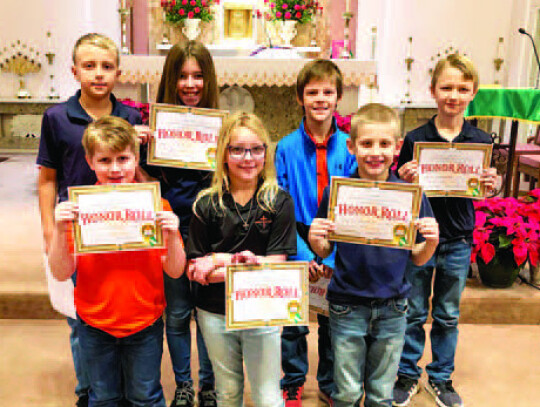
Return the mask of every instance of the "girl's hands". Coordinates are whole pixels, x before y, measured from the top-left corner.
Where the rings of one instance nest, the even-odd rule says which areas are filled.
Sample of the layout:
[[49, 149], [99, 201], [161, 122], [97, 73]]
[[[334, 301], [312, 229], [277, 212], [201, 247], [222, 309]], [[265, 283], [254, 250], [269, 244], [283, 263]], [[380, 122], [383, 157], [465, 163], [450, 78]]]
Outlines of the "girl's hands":
[[398, 172], [399, 178], [409, 183], [413, 183], [418, 175], [418, 162], [415, 160], [413, 160], [408, 162], [401, 167], [399, 168]]
[[206, 257], [201, 257], [191, 260], [188, 264], [187, 274], [189, 279], [192, 281], [196, 281], [202, 285], [209, 285], [208, 277], [211, 272], [215, 270], [215, 266], [214, 261], [212, 256], [204, 256]]
[[137, 132], [137, 136], [140, 144], [143, 145], [143, 144], [147, 144], [149, 140], [152, 136], [152, 132], [148, 125], [135, 125], [134, 127]]

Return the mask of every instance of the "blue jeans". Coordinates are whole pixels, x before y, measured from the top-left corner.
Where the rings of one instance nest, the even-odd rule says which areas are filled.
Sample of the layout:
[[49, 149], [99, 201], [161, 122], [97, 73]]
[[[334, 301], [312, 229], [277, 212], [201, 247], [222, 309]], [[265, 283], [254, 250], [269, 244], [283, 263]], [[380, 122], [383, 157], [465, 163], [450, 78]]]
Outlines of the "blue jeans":
[[[281, 336], [282, 356], [282, 367], [284, 375], [281, 381], [281, 387], [294, 386], [300, 386], [305, 383], [308, 370], [307, 336], [310, 329], [306, 326], [291, 326], [283, 328]], [[332, 394], [335, 388], [333, 378], [333, 362], [334, 358], [331, 345], [331, 340], [329, 318], [323, 315], [317, 314], [318, 326], [318, 351], [319, 361], [317, 369], [317, 379], [319, 388], [328, 395]]]
[[[191, 293], [190, 282], [184, 273], [179, 279], [173, 279], [164, 273], [164, 283], [167, 306], [165, 313], [167, 341], [176, 383], [179, 387], [183, 382], [193, 382], [191, 375], [191, 340], [190, 325], [192, 313], [194, 308]], [[214, 376], [211, 363], [208, 354], [198, 323], [197, 324], [197, 344], [199, 359], [199, 386], [206, 388], [214, 388]]]
[[251, 387], [251, 396], [255, 407], [283, 407], [283, 399], [279, 386], [280, 370], [280, 336], [278, 327], [268, 327], [231, 331], [225, 331], [225, 316], [197, 309], [200, 326], [205, 339], [216, 375], [216, 384], [218, 407], [239, 407], [243, 406], [244, 382], [244, 363]]
[[471, 247], [469, 243], [463, 240], [455, 242], [440, 244], [433, 258], [425, 265], [420, 267], [409, 264], [407, 272], [407, 277], [412, 286], [409, 298], [409, 310], [407, 316], [407, 328], [404, 348], [400, 363], [399, 374], [415, 379], [419, 379], [423, 370], [417, 365], [424, 351], [425, 337], [424, 325], [427, 319], [434, 269], [436, 269], [433, 285], [432, 312], [433, 323], [430, 334], [432, 355], [432, 362], [425, 368], [430, 379], [434, 381], [449, 381], [454, 369], [454, 360], [458, 337], [459, 306], [462, 292], [465, 286], [470, 263]]
[[80, 339], [82, 351], [90, 379], [89, 407], [117, 407], [119, 402], [124, 398], [135, 407], [165, 407], [165, 401], [160, 381], [163, 346], [163, 321], [160, 317], [154, 324], [139, 332], [123, 338], [117, 338], [103, 331], [93, 327], [81, 321]]
[[392, 407], [392, 392], [404, 340], [406, 325], [407, 299], [389, 299], [387, 300], [372, 300], [364, 305], [348, 306], [330, 304], [330, 321], [332, 337], [332, 343], [334, 347], [334, 378], [336, 390], [333, 396], [334, 406], [339, 407], [359, 406], [365, 390], [364, 407]]
[[75, 390], [77, 397], [87, 395], [89, 391], [90, 383], [87, 370], [83, 359], [81, 353], [79, 335], [80, 337], [81, 321], [67, 317], [67, 323], [71, 329], [70, 336], [70, 344], [75, 373], [77, 382]]

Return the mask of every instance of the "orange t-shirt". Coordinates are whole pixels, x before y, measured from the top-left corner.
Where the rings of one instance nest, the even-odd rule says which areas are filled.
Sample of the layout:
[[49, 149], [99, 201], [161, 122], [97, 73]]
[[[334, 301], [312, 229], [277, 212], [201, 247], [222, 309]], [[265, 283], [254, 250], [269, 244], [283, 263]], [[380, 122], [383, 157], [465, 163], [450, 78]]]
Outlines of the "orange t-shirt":
[[[91, 326], [104, 331], [115, 337], [122, 338], [138, 332], [153, 324], [163, 313], [166, 304], [164, 290], [162, 256], [166, 255], [166, 249], [151, 249], [147, 250], [81, 254], [77, 256], [77, 278], [75, 290], [75, 305], [77, 313], [83, 321]], [[170, 206], [167, 201], [162, 199], [164, 210], [171, 210]], [[71, 231], [67, 238], [72, 240], [73, 236]]]

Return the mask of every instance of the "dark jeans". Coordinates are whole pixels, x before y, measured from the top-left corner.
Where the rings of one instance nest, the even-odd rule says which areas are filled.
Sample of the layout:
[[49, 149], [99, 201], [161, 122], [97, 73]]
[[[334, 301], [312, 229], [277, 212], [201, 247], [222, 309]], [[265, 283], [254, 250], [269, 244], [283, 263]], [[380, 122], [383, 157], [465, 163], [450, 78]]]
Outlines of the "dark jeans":
[[141, 407], [165, 407], [165, 401], [160, 381], [163, 346], [163, 321], [160, 317], [154, 324], [135, 334], [122, 338], [117, 338], [103, 331], [93, 327], [80, 320], [81, 324], [80, 335], [81, 349], [90, 379], [89, 407], [118, 407], [121, 400], [125, 399], [134, 406]]
[[[281, 380], [281, 387], [293, 386], [300, 386], [304, 384], [308, 371], [307, 336], [309, 332], [309, 328], [304, 326], [283, 327], [281, 336], [282, 358], [282, 369], [285, 375]], [[334, 359], [331, 344], [329, 318], [322, 315], [318, 314], [318, 349], [319, 361], [317, 369], [317, 379], [319, 387], [322, 391], [329, 395], [333, 393], [335, 387], [333, 377], [333, 363]]]
[[[174, 373], [176, 384], [180, 386], [184, 382], [193, 382], [191, 375], [191, 339], [190, 326], [191, 318], [194, 307], [191, 295], [190, 282], [185, 273], [179, 279], [173, 279], [164, 273], [164, 282], [167, 307], [165, 312], [166, 328], [166, 335]], [[214, 376], [211, 363], [208, 354], [201, 332], [197, 322], [197, 346], [199, 358], [199, 387], [214, 388]]]
[[424, 266], [414, 266], [410, 261], [407, 271], [407, 277], [413, 288], [409, 296], [409, 308], [407, 316], [407, 327], [404, 347], [400, 362], [399, 374], [415, 379], [420, 379], [422, 369], [417, 365], [424, 351], [425, 337], [424, 325], [427, 319], [429, 307], [429, 299], [432, 293], [433, 272], [435, 276], [433, 284], [432, 313], [433, 321], [430, 334], [431, 342], [432, 362], [425, 368], [429, 378], [435, 381], [445, 381], [449, 380], [454, 370], [454, 360], [458, 337], [458, 330], [459, 310], [461, 295], [464, 289], [470, 264], [471, 246], [465, 240], [449, 243], [441, 243], [432, 259]]

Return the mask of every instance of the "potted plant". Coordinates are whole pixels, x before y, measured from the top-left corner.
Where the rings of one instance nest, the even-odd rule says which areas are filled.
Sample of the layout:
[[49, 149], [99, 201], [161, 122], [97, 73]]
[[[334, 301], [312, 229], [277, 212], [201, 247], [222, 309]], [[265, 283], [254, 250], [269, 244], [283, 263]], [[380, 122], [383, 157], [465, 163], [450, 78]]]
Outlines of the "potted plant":
[[164, 12], [165, 20], [173, 24], [183, 24], [182, 32], [184, 33], [189, 40], [195, 40], [200, 33], [200, 22], [209, 22], [213, 20], [213, 16], [210, 7], [213, 3], [213, 0], [161, 0], [161, 6]]
[[265, 3], [269, 3], [270, 16], [270, 20], [279, 26], [280, 34], [284, 46], [290, 46], [292, 40], [297, 33], [296, 25], [299, 23], [302, 24], [310, 22], [316, 11], [320, 8], [319, 3], [315, 1], [299, 0], [265, 0]]
[[540, 245], [539, 241], [540, 225], [540, 189], [535, 189], [520, 199], [510, 198], [491, 198], [475, 202], [476, 218], [475, 229], [473, 233], [473, 240], [472, 261], [477, 263], [481, 280], [487, 286], [497, 288], [510, 287], [528, 260], [533, 267], [538, 265]]

